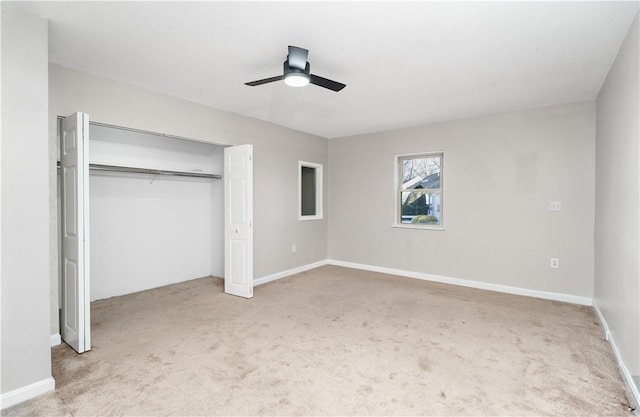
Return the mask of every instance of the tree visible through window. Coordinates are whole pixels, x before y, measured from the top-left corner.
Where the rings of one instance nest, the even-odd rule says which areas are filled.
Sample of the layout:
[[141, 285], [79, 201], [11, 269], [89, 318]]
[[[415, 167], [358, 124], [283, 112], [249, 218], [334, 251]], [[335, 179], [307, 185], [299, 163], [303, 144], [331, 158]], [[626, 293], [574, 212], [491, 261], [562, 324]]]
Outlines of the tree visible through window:
[[399, 156], [397, 160], [399, 172], [397, 199], [399, 217], [396, 221], [401, 224], [429, 225], [442, 226], [442, 169], [443, 153], [430, 154]]

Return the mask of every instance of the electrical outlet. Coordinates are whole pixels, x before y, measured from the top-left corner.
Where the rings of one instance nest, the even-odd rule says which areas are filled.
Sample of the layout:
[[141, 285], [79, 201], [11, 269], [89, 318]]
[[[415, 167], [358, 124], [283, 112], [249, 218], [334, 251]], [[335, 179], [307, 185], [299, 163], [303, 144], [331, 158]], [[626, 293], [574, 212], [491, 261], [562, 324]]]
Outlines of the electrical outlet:
[[291, 252], [294, 253], [298, 252], [297, 251], [297, 247], [296, 244], [292, 244], [291, 248]]
[[559, 259], [557, 258], [550, 258], [550, 268], [558, 269], [559, 267]]
[[561, 201], [553, 201], [551, 202], [550, 203], [550, 211], [561, 211], [562, 207], [561, 206]]

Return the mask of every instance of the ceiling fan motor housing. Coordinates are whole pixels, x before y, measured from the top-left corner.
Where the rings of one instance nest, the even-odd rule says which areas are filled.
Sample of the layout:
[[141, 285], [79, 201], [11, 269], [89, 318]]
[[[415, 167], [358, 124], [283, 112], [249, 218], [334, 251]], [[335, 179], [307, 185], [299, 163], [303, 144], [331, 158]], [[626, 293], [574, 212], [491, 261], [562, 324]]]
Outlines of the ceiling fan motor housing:
[[303, 86], [309, 83], [310, 79], [310, 66], [309, 62], [307, 62], [304, 69], [299, 68], [289, 65], [289, 60], [283, 62], [284, 70], [283, 69], [284, 75], [285, 83], [292, 86]]
[[306, 63], [305, 68], [304, 70], [299, 68], [293, 67], [289, 65], [289, 61], [287, 60], [288, 61], [284, 61], [283, 65], [284, 69], [284, 75], [291, 73], [303, 74], [310, 75], [310, 66], [309, 62]]

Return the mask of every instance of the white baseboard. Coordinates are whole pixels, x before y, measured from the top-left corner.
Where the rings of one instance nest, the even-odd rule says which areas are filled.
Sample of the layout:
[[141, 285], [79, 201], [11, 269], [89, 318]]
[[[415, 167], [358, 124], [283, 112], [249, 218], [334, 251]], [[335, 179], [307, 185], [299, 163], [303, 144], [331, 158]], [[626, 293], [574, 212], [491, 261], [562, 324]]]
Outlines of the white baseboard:
[[327, 260], [323, 260], [291, 269], [283, 271], [273, 274], [255, 279], [254, 280], [254, 287], [289, 276], [295, 274], [307, 271], [322, 266], [327, 265]]
[[630, 404], [638, 408], [640, 405], [640, 387], [637, 386], [623, 360], [614, 338], [610, 331], [609, 327], [597, 303], [594, 301], [593, 306], [603, 328], [605, 338], [610, 344], [616, 358], [624, 380], [628, 390], [632, 393], [633, 399], [629, 398], [630, 402], [635, 400], [635, 404]]
[[582, 305], [592, 306], [592, 298], [559, 293], [549, 292], [522, 288], [456, 278], [402, 270], [368, 265], [329, 259], [326, 263], [332, 265], [364, 270], [407, 277], [424, 280], [479, 289], [532, 297], [565, 302]]
[[61, 335], [59, 334], [52, 334], [51, 337], [51, 347], [57, 346], [61, 344]]
[[0, 409], [4, 409], [46, 393], [55, 389], [55, 380], [51, 377], [28, 385], [2, 394], [0, 401]]

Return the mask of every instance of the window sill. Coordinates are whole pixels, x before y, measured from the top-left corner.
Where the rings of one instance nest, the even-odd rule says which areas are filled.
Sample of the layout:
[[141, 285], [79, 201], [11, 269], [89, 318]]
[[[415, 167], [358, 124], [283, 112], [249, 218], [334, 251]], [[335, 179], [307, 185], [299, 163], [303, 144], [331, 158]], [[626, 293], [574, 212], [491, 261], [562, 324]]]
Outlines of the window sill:
[[428, 230], [443, 231], [446, 229], [442, 226], [440, 226], [434, 225], [435, 226], [422, 225], [400, 224], [393, 224], [390, 226], [394, 228], [409, 229], [415, 229]]
[[319, 220], [323, 220], [323, 217], [321, 216], [301, 216], [300, 218], [299, 216], [299, 221], [304, 221]]

